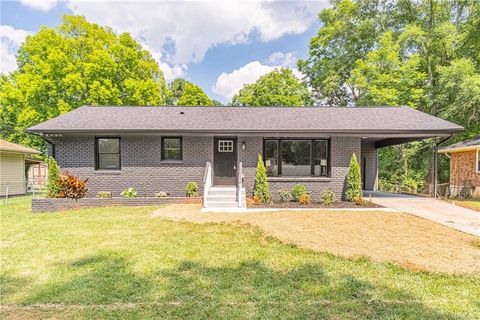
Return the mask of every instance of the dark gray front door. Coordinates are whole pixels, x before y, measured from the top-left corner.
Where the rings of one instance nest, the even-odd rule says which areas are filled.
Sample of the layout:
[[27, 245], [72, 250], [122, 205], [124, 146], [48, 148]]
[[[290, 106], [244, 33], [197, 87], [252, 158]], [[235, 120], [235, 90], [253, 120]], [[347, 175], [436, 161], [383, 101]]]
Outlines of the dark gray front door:
[[237, 154], [237, 138], [214, 138], [214, 185], [234, 185], [236, 176]]

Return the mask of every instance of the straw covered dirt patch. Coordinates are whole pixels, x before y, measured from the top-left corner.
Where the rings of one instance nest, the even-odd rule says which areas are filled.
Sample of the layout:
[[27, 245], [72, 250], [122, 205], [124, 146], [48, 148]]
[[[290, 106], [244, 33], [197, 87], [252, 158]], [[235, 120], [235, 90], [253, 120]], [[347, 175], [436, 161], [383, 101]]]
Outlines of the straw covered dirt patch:
[[329, 211], [325, 210], [257, 212], [239, 213], [200, 213], [200, 204], [179, 204], [166, 206], [155, 211], [154, 216], [180, 221], [188, 221], [197, 223], [224, 222], [253, 225], [262, 229], [267, 235], [272, 236], [286, 243], [290, 243], [306, 248], [350, 258], [363, 256], [379, 262], [393, 262], [409, 269], [453, 273], [467, 273], [480, 271], [480, 255], [479, 238], [409, 214], [375, 211]]

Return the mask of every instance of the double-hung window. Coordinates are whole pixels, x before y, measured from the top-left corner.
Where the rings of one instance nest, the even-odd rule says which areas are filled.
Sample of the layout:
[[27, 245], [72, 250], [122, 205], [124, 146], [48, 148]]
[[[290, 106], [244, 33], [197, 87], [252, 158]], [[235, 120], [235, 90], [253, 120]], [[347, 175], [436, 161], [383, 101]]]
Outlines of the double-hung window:
[[95, 138], [96, 164], [96, 169], [101, 170], [121, 170], [121, 159], [120, 152], [121, 154], [120, 138], [116, 137], [107, 137], [103, 138]]
[[161, 144], [162, 148], [162, 154], [161, 156], [162, 160], [181, 161], [183, 156], [182, 153], [182, 138], [180, 137], [163, 137], [162, 140]]
[[305, 177], [310, 176], [325, 177], [329, 177], [329, 140], [325, 139], [266, 139], [264, 142], [264, 149], [265, 163], [268, 176]]

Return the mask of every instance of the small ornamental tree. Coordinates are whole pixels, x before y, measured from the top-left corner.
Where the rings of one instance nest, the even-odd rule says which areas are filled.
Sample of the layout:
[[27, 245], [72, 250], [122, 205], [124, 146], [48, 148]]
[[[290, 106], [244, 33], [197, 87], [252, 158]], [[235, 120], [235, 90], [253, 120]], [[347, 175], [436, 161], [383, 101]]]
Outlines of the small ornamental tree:
[[57, 163], [53, 157], [49, 157], [47, 161], [48, 165], [48, 172], [47, 193], [47, 197], [52, 198], [60, 197], [59, 196], [59, 194], [61, 190], [60, 179], [60, 171]]
[[356, 198], [363, 196], [362, 190], [362, 186], [360, 172], [360, 167], [356, 157], [355, 152], [352, 156], [349, 166], [346, 181], [347, 179], [347, 186], [345, 194], [346, 201], [355, 201]]
[[271, 197], [267, 180], [267, 175], [265, 166], [261, 154], [258, 155], [258, 160], [255, 179], [254, 197], [258, 199], [263, 203], [267, 203], [270, 201]]

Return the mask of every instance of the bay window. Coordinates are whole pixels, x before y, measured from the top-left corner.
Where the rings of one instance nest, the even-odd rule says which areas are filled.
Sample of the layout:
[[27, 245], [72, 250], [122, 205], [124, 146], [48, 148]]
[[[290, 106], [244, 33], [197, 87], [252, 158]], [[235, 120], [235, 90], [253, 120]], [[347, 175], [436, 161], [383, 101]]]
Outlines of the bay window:
[[265, 164], [267, 171], [267, 176], [304, 177], [310, 176], [325, 177], [329, 176], [329, 159], [328, 140], [324, 139], [266, 139], [264, 142], [264, 154]]

